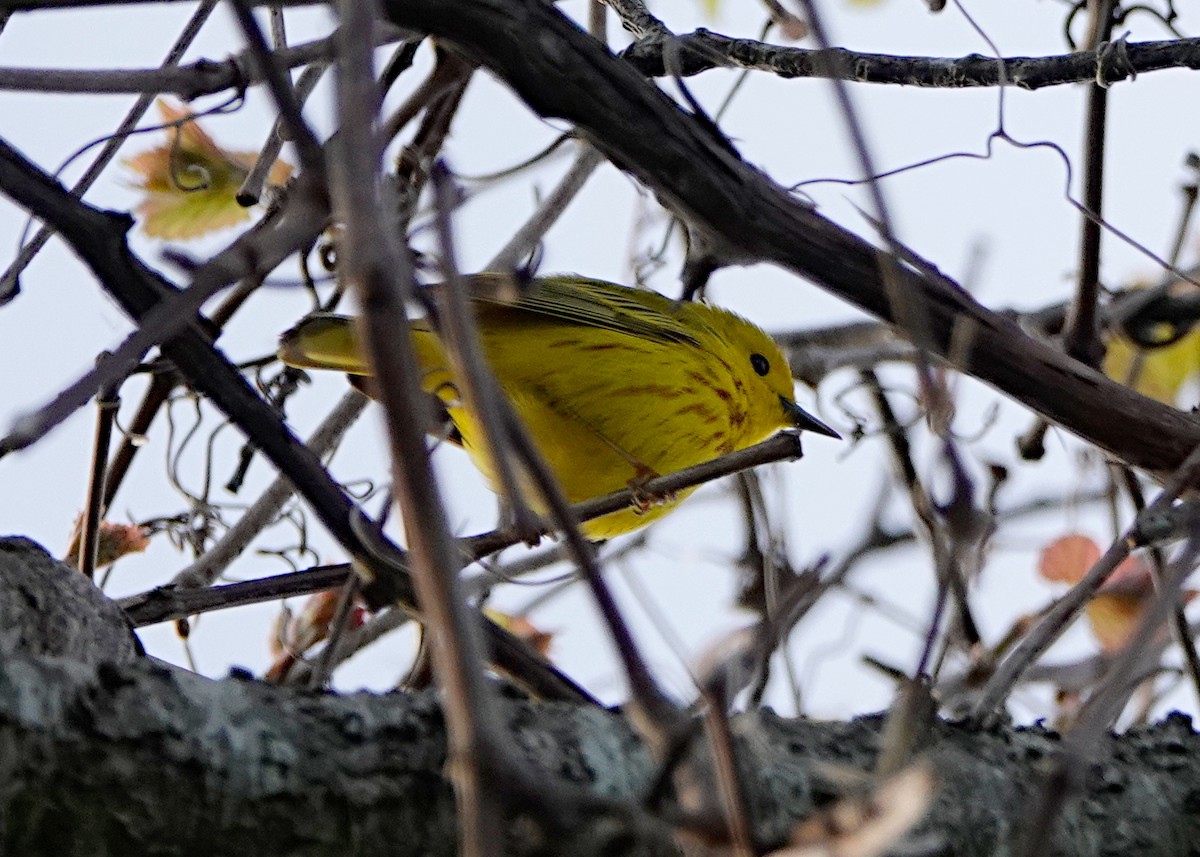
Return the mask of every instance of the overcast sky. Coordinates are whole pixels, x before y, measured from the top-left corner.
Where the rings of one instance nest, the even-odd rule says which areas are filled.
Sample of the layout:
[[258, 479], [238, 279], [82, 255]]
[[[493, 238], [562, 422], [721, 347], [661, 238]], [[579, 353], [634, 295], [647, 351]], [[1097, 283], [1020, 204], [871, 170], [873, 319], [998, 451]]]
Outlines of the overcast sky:
[[[990, 159], [959, 159], [911, 170], [883, 182], [899, 238], [953, 277], [968, 274], [976, 297], [992, 307], [1036, 307], [1069, 296], [1078, 255], [1078, 215], [1066, 200], [1067, 166], [1050, 148], [1018, 149], [997, 141]], [[615, 571], [638, 582], [617, 587], [654, 661], [678, 693], [688, 695], [687, 666], [703, 649], [749, 618], [728, 608], [733, 585], [728, 562], [741, 548], [741, 519], [727, 489], [714, 485], [650, 532], [647, 550]], [[806, 707], [814, 715], [837, 716], [886, 706], [892, 686], [859, 662], [865, 653], [911, 669], [932, 602], [931, 565], [922, 547], [889, 553], [865, 564], [851, 581], [855, 590], [883, 600], [886, 609], [864, 607], [851, 592], [835, 594], [793, 637], [792, 649]], [[57, 240], [27, 270], [21, 296], [0, 311], [0, 427], [5, 428], [91, 366], [98, 351], [117, 345], [130, 324]], [[1178, 216], [1184, 154], [1200, 145], [1195, 72], [1150, 73], [1111, 89], [1106, 214], [1114, 224], [1160, 254], [1168, 252]], [[720, 124], [744, 155], [782, 183], [860, 177], [827, 83], [753, 74]], [[769, 468], [765, 483], [773, 515], [786, 525], [788, 556], [799, 566], [852, 544], [884, 477], [887, 458], [880, 440], [842, 443], [811, 437], [803, 461]], [[0, 66], [89, 68], [156, 66], [191, 10], [188, 4], [17, 15], [0, 36]], [[851, 89], [878, 166], [885, 171], [954, 151], [983, 154], [998, 123], [998, 91], [937, 91], [862, 85]], [[60, 555], [84, 498], [94, 412], [87, 408], [28, 451], [0, 460], [0, 532], [29, 535]], [[613, 167], [604, 166], [546, 241], [543, 268], [631, 282], [630, 257], [662, 237], [661, 218], [639, 232], [638, 214], [655, 216], [656, 203]], [[1107, 539], [1110, 525], [1096, 509], [1074, 508], [1005, 529], [972, 598], [991, 642], [1022, 612], [1043, 605], [1052, 591], [1035, 578], [1036, 551], [1050, 538], [1074, 528]], [[868, 5], [823, 2], [837, 44], [854, 50], [937, 56], [990, 52], [956, 7], [931, 16], [917, 0], [894, 0]], [[51, 171], [82, 145], [111, 131], [133, 99], [114, 96], [59, 96], [0, 92], [0, 135]], [[471, 176], [512, 166], [550, 141], [560, 130], [534, 117], [489, 76], [474, 79], [445, 154], [455, 171]], [[759, 266], [718, 272], [709, 295], [775, 332], [856, 318], [844, 304], [782, 270]], [[524, 178], [477, 193], [455, 219], [462, 266], [471, 270], [489, 259], [567, 166], [560, 156]], [[571, 592], [535, 613], [538, 623], [558, 633], [553, 654], [565, 670], [610, 698], [620, 698], [623, 686], [582, 592]], [[174, 434], [161, 418], [110, 517], [132, 521], [184, 511], [184, 497], [164, 479], [164, 462], [191, 426], [193, 406], [182, 400], [173, 407]], [[966, 6], [1005, 56], [1064, 53], [1061, 26], [1065, 5], [1051, 0], [970, 1]], [[204, 616], [192, 640], [201, 671], [219, 676], [233, 663], [261, 671], [267, 663], [266, 636], [278, 605], [261, 605]], [[1007, 95], [1006, 131], [1022, 141], [1056, 142], [1079, 167], [1084, 89], [1076, 86]], [[961, 380], [962, 402], [957, 422], [977, 477], [987, 461], [1015, 465], [1012, 440], [1030, 418], [981, 385]], [[308, 306], [302, 293], [280, 289], [261, 292], [223, 335], [222, 345], [236, 361], [262, 356]], [[1054, 433], [1046, 462], [1016, 467], [1006, 500], [1083, 490], [1096, 482], [1100, 470], [1078, 468], [1079, 444]], [[462, 454], [450, 449], [436, 455], [453, 522], [465, 534], [494, 524], [494, 502]], [[730, 35], [755, 36], [761, 26], [760, 6], [748, 0], [722, 0], [718, 19], [706, 19], [692, 0], [671, 0], [652, 7], [678, 33], [702, 26]], [[108, 591], [123, 595], [166, 581], [190, 559], [160, 537], [147, 554], [120, 563]], [[370, 410], [333, 461], [338, 478], [384, 480], [378, 411]], [[229, 148], [256, 150], [270, 125], [269, 103], [255, 90], [242, 110], [206, 121], [206, 129]], [[402, 671], [411, 633], [354, 660], [338, 675], [341, 686], [387, 687]], [[855, 378], [840, 373], [798, 399], [836, 427], [853, 430], [852, 414], [871, 415], [861, 398], [838, 399]], [[806, 187], [823, 212], [868, 238], [872, 230], [856, 208], [868, 206], [861, 189], [826, 182]], [[1102, 278], [1111, 286], [1159, 276], [1154, 261], [1107, 235]], [[328, 375], [295, 399], [290, 413], [299, 432], [307, 432], [345, 387], [343, 379]], [[222, 59], [242, 46], [221, 9], [187, 57]], [[136, 203], [128, 172], [115, 165], [86, 198], [98, 205], [127, 210]], [[183, 487], [195, 493], [203, 481], [204, 440], [216, 424], [209, 418], [201, 435], [185, 446], [179, 471]], [[237, 497], [214, 488], [230, 519], [270, 481], [269, 467], [259, 459]], [[736, 76], [721, 70], [688, 81], [701, 103], [715, 111]], [[322, 10], [288, 11], [289, 35], [298, 41], [325, 33], [330, 21]], [[25, 215], [0, 197], [2, 264], [16, 251]], [[228, 429], [216, 435], [214, 486], [231, 475], [240, 440]], [[183, 648], [170, 627], [142, 632], [153, 654], [181, 662]], [[157, 242], [135, 233], [133, 244], [147, 262], [182, 283]], [[230, 571], [238, 579], [289, 570], [278, 558], [250, 558]], [[675, 290], [680, 248], [674, 245], [650, 284], [666, 293]], [[328, 86], [322, 85], [306, 113], [320, 133], [331, 128]], [[1086, 629], [1076, 628], [1055, 653], [1064, 658], [1093, 646]], [[227, 244], [235, 231], [175, 248], [200, 257]], [[1169, 36], [1145, 15], [1130, 22], [1132, 41]], [[542, 590], [507, 586], [496, 603], [516, 609]], [[315, 523], [308, 535], [324, 560], [342, 558]], [[282, 526], [263, 535], [257, 547], [285, 547], [297, 537]], [[123, 421], [130, 419], [143, 385], [135, 379], [124, 389]], [[153, 136], [131, 139], [122, 151], [134, 154], [162, 141]], [[898, 497], [888, 519], [905, 526], [912, 516]], [[1045, 710], [1035, 692], [1017, 698], [1028, 713]], [[1200, 24], [1190, 8], [1177, 24], [1188, 35]], [[888, 375], [898, 391], [914, 389], [907, 372]], [[558, 8], [584, 19], [583, 0], [566, 0]], [[64, 170], [67, 181], [81, 174], [86, 156]], [[787, 707], [786, 686], [779, 682], [771, 700]], [[916, 414], [911, 398], [896, 396], [901, 412]], [[420, 79], [408, 74], [392, 103]], [[430, 66], [426, 46], [417, 67]], [[1195, 262], [1194, 240], [1183, 262]]]

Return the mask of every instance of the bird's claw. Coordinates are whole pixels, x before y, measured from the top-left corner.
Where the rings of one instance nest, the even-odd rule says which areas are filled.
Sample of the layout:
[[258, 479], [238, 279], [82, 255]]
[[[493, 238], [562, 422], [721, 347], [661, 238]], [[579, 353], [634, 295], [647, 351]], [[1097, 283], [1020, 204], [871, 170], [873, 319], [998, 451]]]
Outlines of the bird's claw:
[[627, 483], [631, 492], [631, 503], [635, 515], [642, 515], [646, 514], [656, 507], [673, 503], [677, 499], [674, 491], [660, 492], [652, 492], [645, 489], [646, 484], [661, 475], [649, 467], [639, 466], [637, 474]]

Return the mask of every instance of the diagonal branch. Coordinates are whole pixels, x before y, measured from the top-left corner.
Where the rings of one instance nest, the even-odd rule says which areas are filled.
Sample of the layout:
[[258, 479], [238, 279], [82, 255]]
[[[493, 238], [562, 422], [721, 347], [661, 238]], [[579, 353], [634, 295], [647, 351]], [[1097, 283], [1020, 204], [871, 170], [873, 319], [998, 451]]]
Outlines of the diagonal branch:
[[[403, 552], [387, 541], [368, 546], [352, 524], [356, 508], [324, 468], [319, 458], [293, 435], [280, 418], [202, 332], [198, 316], [160, 348], [190, 382], [253, 439], [256, 446], [293, 483], [325, 527], [357, 563], [377, 576], [367, 591], [375, 602], [399, 601], [411, 610], [415, 599]], [[0, 187], [12, 200], [33, 212], [58, 231], [130, 317], [140, 322], [179, 290], [140, 261], [128, 248], [125, 236], [131, 222], [128, 217], [95, 209], [74, 197], [5, 142], [0, 139]], [[580, 688], [495, 624], [485, 620], [483, 624], [492, 663], [525, 683], [536, 693], [551, 698], [590, 699]]]
[[[552, 6], [533, 0], [461, 0], [453, 5], [433, 0], [391, 0], [384, 5], [394, 24], [435, 34], [490, 68], [540, 115], [567, 119], [609, 158], [656, 192], [664, 203], [709, 236], [726, 263], [775, 262], [887, 322], [897, 322], [887, 297], [877, 248], [813, 211], [742, 159], [627, 64], [617, 61]], [[1026, 335], [1013, 320], [990, 311], [937, 271], [896, 265], [898, 284], [928, 308], [931, 350], [963, 372], [975, 376], [1132, 465], [1159, 471], [1175, 468], [1200, 441], [1200, 426], [1190, 417], [1124, 387]], [[538, 33], [539, 51], [528, 51], [528, 33]]]

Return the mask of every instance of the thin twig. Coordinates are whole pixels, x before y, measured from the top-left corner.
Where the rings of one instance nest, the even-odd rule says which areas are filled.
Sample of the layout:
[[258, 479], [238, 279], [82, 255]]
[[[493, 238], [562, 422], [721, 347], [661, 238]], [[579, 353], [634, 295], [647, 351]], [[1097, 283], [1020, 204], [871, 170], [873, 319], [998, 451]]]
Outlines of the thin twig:
[[[512, 519], [512, 528], [533, 543], [538, 537], [538, 521], [526, 500], [510, 454], [511, 444], [503, 409], [503, 393], [487, 366], [481, 341], [467, 297], [467, 288], [452, 260], [443, 255], [439, 260], [444, 287], [436, 291], [440, 325], [439, 333], [446, 346], [452, 370], [465, 406], [478, 421], [481, 428], [480, 447], [491, 463], [502, 498]], [[445, 254], [453, 245], [449, 216], [456, 204], [456, 192], [444, 164], [439, 161], [434, 164], [430, 176], [435, 198], [435, 230]]]
[[[301, 105], [291, 81], [278, 62], [266, 41], [254, 17], [248, 0], [230, 0], [235, 19], [241, 28], [248, 47], [247, 55], [250, 65], [262, 77], [278, 108], [281, 121], [288, 131], [288, 137], [295, 146], [303, 171], [311, 173], [315, 177], [322, 177], [325, 169], [322, 147], [302, 115]], [[339, 30], [338, 44], [345, 43]]]
[[934, 613], [916, 673], [918, 677], [925, 671], [930, 660], [942, 609], [941, 601], [948, 595], [953, 600], [962, 632], [970, 646], [979, 641], [979, 634], [969, 608], [964, 571], [961, 560], [951, 542], [948, 529], [916, 472], [907, 433], [895, 415], [887, 395], [874, 371], [867, 368], [861, 374], [879, 412], [898, 475], [908, 494], [915, 515], [929, 544], [937, 576], [938, 590]]
[[[1066, 353], [1090, 366], [1097, 367], [1103, 359], [1104, 346], [1100, 339], [1097, 317], [1100, 292], [1100, 261], [1102, 230], [1101, 226], [1105, 164], [1104, 154], [1107, 129], [1108, 86], [1095, 81], [1088, 87], [1087, 118], [1084, 135], [1085, 156], [1083, 205], [1092, 216], [1082, 217], [1079, 276], [1075, 297], [1070, 310], [1063, 342]], [[1091, 5], [1093, 41], [1088, 47], [1097, 50], [1109, 41], [1115, 21], [1116, 0], [1095, 0]]]
[[[408, 612], [398, 607], [389, 607], [374, 615], [363, 625], [346, 630], [336, 642], [331, 638], [325, 645], [331, 649], [327, 666], [329, 673], [359, 652], [388, 634], [406, 625], [412, 618]], [[297, 659], [288, 672], [283, 682], [295, 686], [308, 686], [316, 666], [303, 659]], [[324, 662], [325, 656], [323, 651], [320, 661]]]
[[[638, 496], [667, 496], [752, 467], [784, 460], [793, 460], [802, 456], [799, 433], [782, 432], [761, 443], [690, 467], [649, 480], [637, 489], [628, 488], [576, 504], [572, 509], [572, 518], [579, 521], [587, 521], [634, 506]], [[520, 537], [510, 529], [506, 528], [463, 539], [463, 553], [475, 558], [489, 554], [520, 542]]]
[[272, 50], [276, 52], [287, 45], [286, 30], [286, 25], [282, 7], [278, 5], [271, 5], [268, 8]]
[[1200, 157], [1194, 152], [1189, 152], [1185, 160], [1185, 165], [1190, 168], [1193, 174], [1192, 180], [1181, 187], [1183, 198], [1183, 209], [1180, 216], [1175, 239], [1168, 260], [1172, 266], [1177, 266], [1188, 235], [1192, 217], [1195, 211], [1200, 190], [1197, 183], [1200, 178]]
[[119, 406], [119, 399], [115, 387], [100, 392], [97, 398], [97, 420], [85, 510], [80, 522], [79, 554], [75, 559], [77, 566], [88, 579], [93, 578], [97, 563], [99, 543], [99, 529], [104, 513], [105, 479], [113, 426]]
[[[1193, 690], [1200, 700], [1200, 659], [1182, 603], [1176, 603], [1173, 609], [1171, 619], [1172, 630], [1176, 641], [1181, 647]], [[1117, 468], [1126, 492], [1138, 516], [1144, 512], [1146, 505], [1142, 488], [1132, 470], [1126, 466], [1118, 465]], [[1161, 549], [1156, 546], [1151, 546], [1148, 551], [1150, 556], [1154, 582], [1157, 589], [1161, 589], [1166, 572], [1166, 565]]]
[[709, 699], [704, 715], [705, 733], [712, 751], [718, 790], [729, 831], [732, 846], [730, 853], [739, 857], [752, 857], [756, 854], [746, 787], [740, 775], [737, 762], [738, 756], [725, 699]]
[[237, 583], [194, 589], [188, 589], [169, 584], [132, 596], [120, 599], [117, 603], [125, 611], [133, 627], [143, 627], [167, 621], [174, 621], [207, 612], [320, 592], [342, 585], [354, 573], [349, 562], [334, 565], [320, 566], [297, 572]]
[[607, 7], [602, 0], [589, 0], [588, 7], [588, 32], [603, 44], [607, 44]]
[[[285, 131], [282, 119], [277, 117], [253, 166], [236, 192], [235, 197], [240, 205], [248, 207], [254, 205], [260, 200], [265, 183], [282, 150], [285, 140]], [[301, 105], [305, 103], [328, 67], [327, 63], [316, 63], [304, 69], [294, 86], [296, 98]]]
[[145, 436], [160, 408], [167, 400], [177, 381], [177, 376], [172, 370], [155, 373], [130, 424], [122, 427], [122, 440], [108, 466], [105, 480], [102, 508], [105, 512], [109, 509], [137, 453], [145, 444]]
[[352, 575], [347, 578], [340, 591], [334, 614], [331, 619], [325, 645], [316, 664], [306, 678], [306, 685], [309, 690], [317, 690], [325, 686], [331, 676], [334, 665], [334, 656], [341, 642], [356, 598], [359, 592], [361, 578], [357, 575]]
[[[185, 65], [166, 65], [160, 68], [88, 69], [40, 69], [0, 67], [0, 90], [77, 94], [143, 94], [151, 104], [155, 95], [172, 94], [186, 101], [231, 90], [240, 91], [266, 82], [257, 69], [247, 68], [248, 51], [221, 61], [204, 59]], [[276, 63], [283, 68], [291, 69], [312, 64], [325, 65], [333, 56], [333, 37], [326, 37], [272, 51]], [[377, 43], [383, 45], [397, 41], [401, 35], [393, 30], [378, 34]], [[131, 126], [121, 134], [120, 143], [132, 130]]]

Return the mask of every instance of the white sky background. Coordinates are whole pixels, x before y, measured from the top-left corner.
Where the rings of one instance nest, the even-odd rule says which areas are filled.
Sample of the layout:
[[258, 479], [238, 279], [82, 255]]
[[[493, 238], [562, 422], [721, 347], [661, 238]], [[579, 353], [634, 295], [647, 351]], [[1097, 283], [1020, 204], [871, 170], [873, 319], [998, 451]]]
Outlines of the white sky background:
[[[963, 275], [977, 246], [985, 254], [972, 288], [989, 307], [1036, 307], [1070, 296], [1078, 250], [1079, 216], [1064, 198], [1065, 165], [1048, 149], [1017, 150], [998, 142], [991, 160], [955, 160], [890, 178], [884, 184], [899, 238], [954, 277]], [[649, 533], [649, 548], [612, 576], [650, 658], [672, 689], [689, 696], [686, 663], [749, 617], [729, 609], [734, 581], [728, 563], [741, 549], [740, 513], [725, 487], [706, 488]], [[850, 582], [888, 605], [887, 613], [835, 592], [796, 631], [791, 648], [808, 713], [832, 717], [879, 709], [890, 701], [891, 684], [860, 663], [866, 653], [906, 670], [914, 665], [933, 595], [932, 567], [923, 548], [887, 552], [861, 566]], [[90, 367], [98, 350], [115, 346], [131, 326], [57, 240], [26, 272], [20, 297], [0, 311], [0, 431]], [[1169, 70], [1115, 86], [1110, 95], [1106, 217], [1160, 254], [1168, 253], [1177, 223], [1185, 152], [1200, 145], [1195, 73]], [[828, 83], [753, 74], [721, 125], [747, 158], [783, 184], [820, 177], [859, 177]], [[883, 478], [887, 460], [881, 439], [841, 443], [809, 437], [804, 459], [763, 474], [774, 516], [786, 524], [788, 555], [798, 567], [852, 544]], [[188, 4], [17, 15], [0, 36], [0, 66], [82, 68], [156, 66], [192, 9]], [[997, 122], [996, 90], [943, 91], [860, 85], [851, 90], [880, 170], [956, 151], [981, 153]], [[30, 450], [0, 460], [0, 533], [25, 534], [60, 555], [84, 499], [95, 412], [89, 407]], [[655, 206], [624, 175], [605, 165], [546, 240], [543, 272], [567, 271], [630, 282], [630, 250], [658, 239], [662, 227], [634, 236], [634, 212]], [[971, 594], [987, 642], [995, 642], [1016, 616], [1044, 604], [1053, 591], [1036, 579], [1036, 552], [1049, 539], [1076, 527], [1103, 541], [1111, 527], [1098, 510], [1078, 508], [1009, 526], [998, 534], [990, 563]], [[836, 44], [855, 50], [938, 56], [989, 52], [957, 9], [931, 16], [917, 0], [889, 0], [868, 9], [823, 2]], [[134, 98], [0, 93], [0, 135], [46, 168], [55, 169], [74, 149], [114, 128]], [[445, 154], [463, 175], [504, 169], [534, 153], [557, 134], [483, 73], [473, 81]], [[709, 297], [778, 331], [851, 319], [855, 311], [778, 268], [721, 270], [713, 279]], [[1078, 468], [1079, 444], [1052, 432], [1045, 462], [1019, 465], [1012, 441], [1031, 417], [1007, 403], [981, 439], [963, 445], [982, 487], [981, 461], [1013, 466], [1004, 501], [1089, 488], [1099, 470]], [[468, 271], [490, 259], [567, 166], [561, 156], [524, 178], [481, 193], [456, 216], [460, 263]], [[608, 699], [620, 699], [624, 687], [594, 613], [580, 589], [550, 603], [533, 618], [555, 632], [554, 659], [570, 674]], [[219, 676], [235, 663], [260, 673], [269, 662], [265, 640], [279, 606], [268, 604], [206, 615], [196, 624], [191, 643], [201, 672]], [[1062, 54], [1063, 4], [1049, 0], [967, 4], [1005, 56]], [[1069, 153], [1078, 172], [1085, 90], [1073, 86], [1008, 94], [1007, 130], [1018, 139], [1055, 141]], [[222, 337], [221, 345], [235, 361], [263, 355], [307, 307], [304, 294], [269, 289], [255, 296]], [[184, 501], [164, 480], [166, 434], [161, 417], [109, 517], [129, 521], [184, 511]], [[492, 527], [495, 504], [461, 452], [449, 450], [436, 455], [452, 520], [464, 535]], [[652, 7], [676, 33], [703, 26], [728, 35], [755, 36], [761, 25], [761, 8], [748, 0], [723, 0], [717, 20], [706, 20], [693, 0], [673, 0]], [[123, 560], [111, 575], [108, 592], [119, 597], [166, 581], [191, 559], [159, 538], [147, 554]], [[347, 664], [336, 676], [340, 687], [389, 687], [405, 669], [412, 635], [397, 635]], [[371, 409], [334, 459], [339, 479], [386, 478], [378, 410]], [[241, 112], [206, 120], [204, 127], [228, 148], [257, 149], [270, 125], [266, 95], [256, 89]], [[871, 229], [853, 206], [867, 204], [862, 190], [828, 183], [808, 188], [824, 213], [869, 238]], [[1157, 275], [1154, 262], [1106, 234], [1102, 275], [1110, 286]], [[328, 374], [289, 405], [296, 429], [304, 435], [344, 390], [344, 379]], [[221, 9], [186, 59], [222, 58], [241, 49], [240, 38]], [[838, 374], [798, 399], [841, 430], [853, 425], [834, 400], [854, 379]], [[972, 437], [984, 426], [997, 393], [965, 380], [956, 429]], [[95, 204], [127, 210], [137, 202], [123, 170], [114, 167], [86, 197]], [[736, 73], [720, 70], [687, 81], [702, 104], [715, 111]], [[25, 216], [0, 197], [0, 265], [14, 254]], [[323, 34], [329, 20], [322, 10], [288, 11], [289, 35], [297, 41]], [[151, 653], [182, 663], [183, 648], [169, 625], [140, 632]], [[219, 434], [215, 486], [228, 480], [241, 441], [229, 429]], [[272, 478], [260, 457], [239, 497], [214, 488], [214, 498], [249, 503]], [[288, 570], [279, 560], [247, 557], [230, 570], [237, 580]], [[135, 232], [132, 243], [147, 262], [183, 283], [161, 256], [163, 246]], [[1092, 650], [1091, 637], [1082, 626], [1073, 629], [1051, 656], [1066, 658]], [[328, 80], [306, 110], [320, 133], [331, 127]], [[651, 285], [673, 293], [680, 254], [676, 245]], [[1168, 38], [1163, 28], [1144, 15], [1130, 21], [1131, 40]], [[515, 610], [542, 590], [504, 586], [494, 603]], [[1022, 690], [1015, 699], [1020, 717], [1048, 714], [1042, 695]], [[343, 558], [314, 522], [309, 537], [327, 562]], [[235, 232], [179, 248], [200, 257], [225, 245]], [[189, 448], [188, 484], [199, 485], [203, 439]], [[131, 420], [143, 383], [134, 380], [125, 389], [122, 420]], [[279, 548], [295, 538], [283, 529], [267, 532], [257, 546]], [[887, 517], [898, 526], [911, 521], [907, 504], [897, 497]], [[161, 142], [157, 135], [132, 139], [122, 151], [135, 154]], [[1177, 23], [1186, 35], [1200, 29], [1194, 8]], [[777, 681], [770, 701], [790, 709], [786, 687]], [[914, 388], [908, 372], [888, 375], [897, 390]], [[559, 8], [584, 18], [583, 0], [566, 0]], [[1170, 703], [1192, 708], [1190, 694], [1175, 693]], [[81, 173], [86, 156], [63, 173], [69, 181]], [[420, 79], [416, 70], [402, 79], [401, 94]], [[901, 413], [914, 414], [912, 402], [895, 395]], [[861, 398], [850, 398], [860, 415], [872, 414]], [[931, 476], [932, 454], [925, 450], [923, 476]], [[624, 571], [637, 577], [636, 591], [622, 581]], [[1195, 262], [1194, 241], [1182, 262]]]

